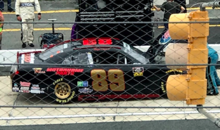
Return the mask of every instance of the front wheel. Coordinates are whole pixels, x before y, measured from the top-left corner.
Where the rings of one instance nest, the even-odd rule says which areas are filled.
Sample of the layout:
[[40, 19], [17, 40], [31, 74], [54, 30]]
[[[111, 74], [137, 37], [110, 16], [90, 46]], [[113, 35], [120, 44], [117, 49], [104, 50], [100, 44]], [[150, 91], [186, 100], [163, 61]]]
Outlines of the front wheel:
[[54, 87], [51, 87], [52, 96], [54, 100], [58, 103], [62, 104], [69, 103], [75, 96], [75, 92], [72, 88], [70, 84], [64, 81], [60, 81], [62, 82], [59, 82], [54, 85], [52, 86]]

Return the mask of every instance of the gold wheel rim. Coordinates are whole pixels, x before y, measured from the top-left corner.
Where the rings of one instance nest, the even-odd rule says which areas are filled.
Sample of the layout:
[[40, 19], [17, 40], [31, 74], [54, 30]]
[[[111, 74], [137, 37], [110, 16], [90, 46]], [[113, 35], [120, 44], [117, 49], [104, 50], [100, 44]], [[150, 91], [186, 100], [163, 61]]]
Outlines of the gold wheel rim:
[[62, 99], [65, 99], [69, 97], [71, 93], [71, 88], [69, 84], [64, 82], [62, 82], [58, 83], [55, 87], [54, 92], [55, 90], [55, 94], [58, 98]]

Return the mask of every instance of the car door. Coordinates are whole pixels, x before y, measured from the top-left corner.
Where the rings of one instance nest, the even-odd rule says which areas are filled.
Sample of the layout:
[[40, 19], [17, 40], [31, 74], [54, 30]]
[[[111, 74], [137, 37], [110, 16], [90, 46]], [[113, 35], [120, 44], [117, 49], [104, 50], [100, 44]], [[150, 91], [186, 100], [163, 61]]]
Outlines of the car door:
[[[76, 56], [71, 56], [68, 58], [64, 59], [64, 62], [67, 66], [68, 63], [76, 66], [70, 68], [75, 69], [81, 69], [82, 71], [70, 75], [66, 75], [65, 78], [68, 78], [68, 81], [71, 82], [75, 90], [79, 100], [94, 100], [111, 99], [109, 100], [118, 99], [137, 99], [156, 98], [161, 96], [162, 92], [161, 86], [162, 80], [167, 78], [165, 71], [157, 68], [147, 67], [144, 65], [139, 64], [129, 56], [119, 51], [109, 51], [111, 50], [105, 51], [95, 52], [90, 50], [86, 50], [77, 54], [73, 54]], [[79, 65], [83, 63], [83, 65]], [[76, 59], [74, 58], [79, 57]]]
[[83, 75], [75, 77], [77, 79], [77, 88], [80, 100], [94, 100], [111, 99], [109, 100], [116, 99], [132, 99], [155, 98], [160, 97], [162, 91], [161, 88], [161, 81], [165, 73], [158, 69], [149, 69], [136, 63], [137, 65], [134, 64], [135, 62], [131, 57], [119, 52], [115, 53], [106, 51], [99, 54], [94, 54], [93, 52], [89, 52], [90, 56], [88, 56], [93, 58], [94, 64], [89, 66], [85, 67], [85, 71]]
[[[168, 74], [167, 76], [166, 71], [160, 68], [152, 67], [144, 65], [141, 64], [136, 61], [135, 63], [131, 60], [129, 60], [133, 58], [128, 55], [119, 54], [117, 60], [117, 64], [125, 64], [123, 67], [124, 77], [125, 85], [126, 87], [123, 93], [127, 94], [128, 98], [130, 98], [130, 97], [142, 99], [143, 98], [157, 98], [162, 96], [163, 94], [162, 87], [166, 81]], [[126, 66], [126, 64], [127, 64], [129, 65]]]

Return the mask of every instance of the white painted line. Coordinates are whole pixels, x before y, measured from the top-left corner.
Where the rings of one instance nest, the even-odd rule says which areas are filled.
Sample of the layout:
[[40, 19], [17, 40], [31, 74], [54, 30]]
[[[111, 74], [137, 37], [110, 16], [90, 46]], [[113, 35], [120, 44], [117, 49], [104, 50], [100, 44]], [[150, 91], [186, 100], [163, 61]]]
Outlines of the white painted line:
[[[122, 116], [143, 116], [160, 115], [171, 115], [188, 114], [201, 114], [197, 111], [187, 111], [189, 112], [184, 111], [182, 112], [159, 112], [143, 113], [128, 113], [112, 114], [96, 114], [80, 115], [66, 115], [50, 116], [37, 116], [21, 117], [4, 117], [0, 118], [0, 120], [20, 120], [37, 119], [49, 119], [66, 118], [77, 118], [94, 117], [105, 117]], [[220, 113], [220, 111], [216, 111], [218, 110], [214, 111], [206, 111], [209, 113]]]

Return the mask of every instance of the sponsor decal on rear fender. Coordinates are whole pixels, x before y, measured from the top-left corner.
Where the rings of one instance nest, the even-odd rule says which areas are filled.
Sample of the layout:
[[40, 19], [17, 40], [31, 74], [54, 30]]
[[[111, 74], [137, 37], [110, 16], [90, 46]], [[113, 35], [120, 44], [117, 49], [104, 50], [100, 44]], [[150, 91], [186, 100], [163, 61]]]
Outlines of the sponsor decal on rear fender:
[[134, 77], [141, 76], [143, 76], [144, 71], [144, 67], [134, 67], [133, 66], [132, 71], [134, 75]]
[[29, 89], [31, 84], [30, 82], [24, 82], [20, 81], [20, 87], [21, 87], [19, 92], [28, 93], [29, 93]]
[[45, 71], [42, 71], [42, 68], [33, 68], [35, 74], [45, 73]]
[[173, 69], [171, 70], [166, 71], [167, 75], [168, 74], [172, 72], [184, 73], [183, 72], [182, 70]]
[[[172, 69], [167, 71], [166, 70], [166, 74], [174, 73], [175, 74], [181, 74], [186, 73], [184, 71], [176, 69]], [[166, 85], [166, 81], [162, 81], [161, 84], [161, 88], [164, 94], [165, 92], [166, 94], [166, 87], [165, 89]]]
[[165, 93], [166, 93], [165, 87], [165, 83], [163, 82], [161, 82], [161, 88], [164, 94]]
[[14, 83], [13, 88], [12, 86], [12, 91], [15, 92], [19, 92], [19, 88], [17, 84], [18, 83]]
[[80, 92], [78, 93], [89, 94], [93, 92], [93, 89], [87, 88], [80, 88], [78, 91]]
[[40, 88], [38, 84], [33, 84], [31, 88], [31, 93], [33, 93], [40, 94], [41, 92], [40, 93]]
[[31, 83], [29, 82], [24, 82], [20, 81], [20, 86], [23, 87], [30, 87]]
[[88, 81], [77, 81], [77, 87], [88, 87]]

